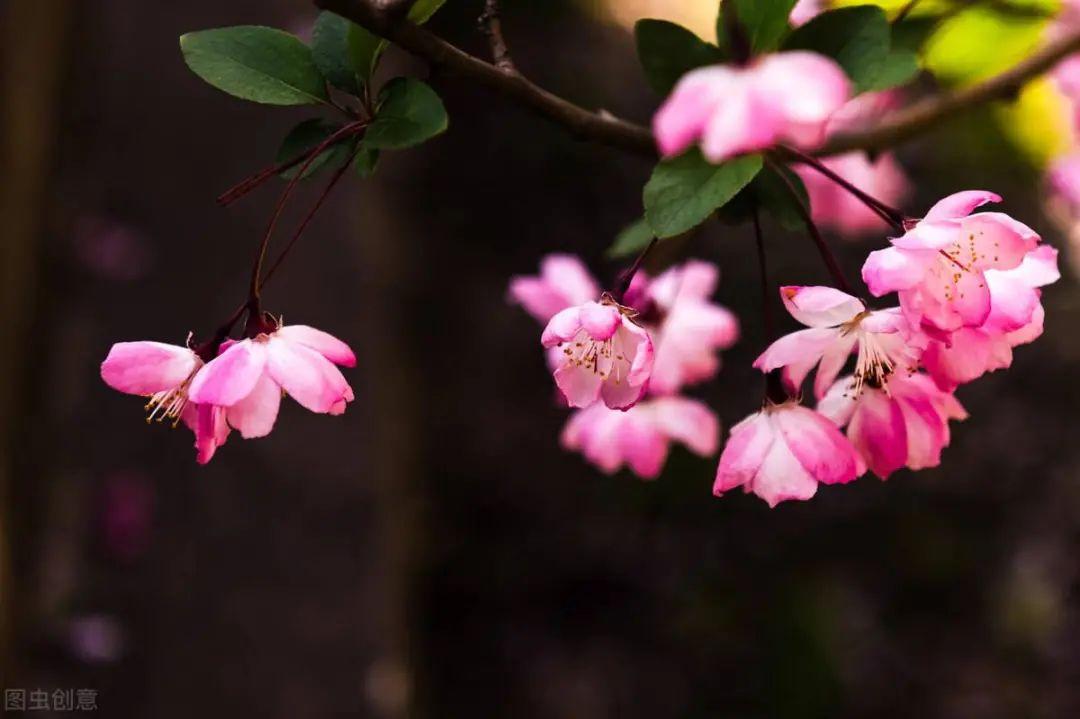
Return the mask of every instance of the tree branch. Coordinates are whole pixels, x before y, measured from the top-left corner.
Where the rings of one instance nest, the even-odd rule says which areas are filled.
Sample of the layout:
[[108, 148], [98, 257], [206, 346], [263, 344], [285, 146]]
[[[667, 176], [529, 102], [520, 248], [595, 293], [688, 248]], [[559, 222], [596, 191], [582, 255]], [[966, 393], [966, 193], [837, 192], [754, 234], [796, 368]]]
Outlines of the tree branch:
[[519, 74], [506, 73], [494, 65], [464, 52], [423, 29], [405, 21], [393, 22], [374, 6], [374, 0], [314, 0], [317, 6], [347, 18], [433, 64], [442, 66], [499, 93], [565, 127], [579, 137], [636, 153], [655, 157], [656, 151], [651, 132], [646, 128], [615, 117], [608, 113], [590, 111], [549, 92]]
[[485, 8], [479, 18], [479, 23], [483, 31], [488, 37], [494, 63], [497, 68], [508, 74], [518, 74], [502, 31], [500, 6], [498, 0], [485, 0]]
[[937, 125], [941, 122], [965, 110], [996, 100], [1014, 98], [1026, 83], [1048, 71], [1070, 54], [1080, 51], [1080, 29], [1050, 43], [1012, 68], [973, 86], [929, 97], [893, 114], [880, 124], [867, 130], [835, 135], [814, 154], [828, 155], [857, 150], [883, 150], [901, 143]]
[[[639, 154], [655, 157], [657, 150], [649, 128], [613, 116], [605, 111], [589, 111], [538, 86], [517, 72], [508, 72], [463, 51], [410, 22], [394, 20], [380, 9], [381, 0], [315, 0], [316, 5], [347, 18], [433, 64], [447, 68], [500, 94], [565, 127], [576, 136]], [[968, 109], [993, 101], [1015, 96], [1026, 83], [1049, 70], [1068, 55], [1080, 51], [1080, 29], [1050, 43], [1009, 70], [970, 87], [929, 97], [893, 115], [874, 128], [835, 135], [814, 155], [831, 155], [857, 150], [883, 150], [901, 143]]]

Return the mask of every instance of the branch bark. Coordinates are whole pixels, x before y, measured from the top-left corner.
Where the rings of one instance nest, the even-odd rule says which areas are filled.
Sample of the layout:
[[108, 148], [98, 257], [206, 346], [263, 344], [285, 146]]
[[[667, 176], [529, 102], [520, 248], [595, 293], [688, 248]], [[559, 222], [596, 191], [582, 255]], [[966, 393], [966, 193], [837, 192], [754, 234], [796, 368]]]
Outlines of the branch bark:
[[[512, 100], [565, 127], [575, 136], [654, 158], [657, 150], [649, 128], [613, 116], [605, 111], [590, 111], [540, 87], [517, 72], [509, 72], [465, 52], [429, 32], [406, 21], [396, 21], [380, 11], [377, 0], [314, 0], [317, 6], [346, 17], [433, 64], [447, 68]], [[836, 135], [814, 154], [823, 156], [858, 150], [879, 151], [899, 144], [966, 110], [993, 101], [1015, 96], [1026, 83], [1046, 72], [1067, 56], [1080, 50], [1080, 29], [1050, 43], [1009, 70], [970, 87], [929, 97], [895, 114], [876, 126], [869, 129]]]

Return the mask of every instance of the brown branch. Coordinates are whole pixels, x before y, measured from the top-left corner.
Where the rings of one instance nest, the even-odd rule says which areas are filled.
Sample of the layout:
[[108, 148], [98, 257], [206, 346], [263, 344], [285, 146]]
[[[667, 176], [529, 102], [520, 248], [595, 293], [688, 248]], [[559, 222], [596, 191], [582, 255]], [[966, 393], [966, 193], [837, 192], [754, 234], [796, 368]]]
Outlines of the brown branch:
[[880, 124], [867, 130], [835, 135], [814, 154], [828, 155], [857, 150], [883, 150], [901, 143], [932, 128], [962, 111], [993, 101], [1015, 97], [1026, 83], [1048, 71], [1070, 54], [1080, 51], [1080, 29], [1050, 43], [1013, 67], [983, 82], [963, 89], [932, 96], [895, 113]]
[[502, 71], [509, 74], [517, 74], [517, 70], [513, 62], [504, 36], [502, 32], [501, 13], [498, 0], [485, 0], [485, 9], [478, 19], [481, 28], [488, 38], [495, 66]]
[[607, 113], [590, 111], [566, 100], [538, 86], [519, 74], [508, 74], [492, 64], [470, 55], [421, 28], [407, 22], [393, 22], [375, 8], [372, 0], [315, 0], [317, 6], [347, 18], [435, 65], [442, 66], [503, 95], [555, 122], [564, 126], [576, 136], [636, 153], [656, 157], [656, 148], [649, 129], [615, 117]]
[[[317, 5], [349, 19], [436, 65], [443, 66], [512, 100], [565, 127], [576, 136], [643, 155], [656, 156], [656, 147], [649, 128], [615, 117], [605, 111], [593, 112], [570, 102], [536, 85], [519, 73], [509, 73], [492, 64], [470, 55], [423, 29], [405, 21], [394, 21], [378, 8], [378, 0], [315, 0]], [[1049, 70], [1068, 55], [1080, 51], [1080, 29], [1050, 43], [1012, 68], [983, 82], [964, 89], [932, 96], [894, 114], [876, 127], [834, 136], [814, 154], [829, 155], [858, 150], [883, 150], [901, 143], [970, 108], [996, 100], [1014, 97], [1026, 83]]]

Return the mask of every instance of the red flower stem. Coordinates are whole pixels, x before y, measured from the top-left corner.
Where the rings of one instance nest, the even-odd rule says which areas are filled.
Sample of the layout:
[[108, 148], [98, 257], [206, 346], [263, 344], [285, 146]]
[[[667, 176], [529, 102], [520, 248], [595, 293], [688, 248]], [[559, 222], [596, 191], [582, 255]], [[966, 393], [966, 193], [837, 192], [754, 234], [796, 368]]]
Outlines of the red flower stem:
[[805, 164], [832, 181], [850, 193], [880, 217], [901, 232], [905, 231], [905, 220], [909, 219], [901, 212], [891, 207], [860, 189], [833, 171], [815, 158], [792, 148], [786, 147], [780, 147], [780, 151], [796, 161]]
[[259, 299], [260, 279], [269, 243], [277, 223], [292, 192], [314, 160], [329, 146], [346, 137], [362, 132], [367, 125], [367, 121], [357, 121], [347, 124], [329, 136], [314, 149], [292, 178], [279, 198], [260, 245], [253, 264], [249, 290], [249, 304], [255, 314], [259, 312]]
[[618, 286], [613, 294], [615, 301], [622, 304], [625, 295], [631, 284], [634, 277], [641, 267], [648, 255], [658, 242], [658, 238], [654, 236], [646, 247], [639, 255], [629, 269], [624, 272], [621, 277]]
[[[765, 330], [767, 347], [776, 340], [776, 334], [773, 309], [773, 296], [770, 289], [764, 240], [760, 222], [759, 208], [756, 202], [752, 205], [752, 218], [755, 237], [760, 277], [762, 310], [763, 325]], [[765, 395], [768, 401], [774, 404], [782, 404], [790, 398], [784, 385], [779, 371], [773, 371], [765, 374]]]
[[351, 166], [357, 155], [353, 154], [333, 175], [308, 213], [304, 218], [287, 244], [268, 269], [261, 280], [259, 285], [260, 291], [270, 279], [286, 258], [335, 186], [347, 170]]
[[790, 179], [774, 161], [767, 160], [783, 181], [793, 203], [805, 225], [837, 287], [848, 294], [853, 294], [851, 289], [836, 258], [830, 249], [811, 218], [809, 210], [803, 203], [794, 185]]
[[[216, 198], [216, 202], [223, 207], [229, 206], [263, 184], [269, 179], [298, 165], [317, 153], [317, 148], [313, 147], [281, 163], [268, 167], [232, 186]], [[338, 141], [346, 139], [342, 136]]]

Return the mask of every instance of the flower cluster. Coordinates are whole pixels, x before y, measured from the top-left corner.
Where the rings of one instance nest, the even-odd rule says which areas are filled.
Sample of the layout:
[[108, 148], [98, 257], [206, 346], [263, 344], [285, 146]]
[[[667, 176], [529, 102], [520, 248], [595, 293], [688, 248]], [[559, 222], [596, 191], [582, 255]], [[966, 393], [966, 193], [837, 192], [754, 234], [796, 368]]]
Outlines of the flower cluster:
[[[753, 365], [765, 373], [779, 372], [791, 397], [798, 397], [809, 372], [816, 371], [811, 391], [817, 402], [817, 411], [802, 407], [796, 399], [766, 403], [763, 409], [735, 427], [723, 452], [713, 491], [718, 495], [739, 486], [764, 498], [771, 506], [786, 499], [806, 499], [814, 495], [818, 484], [848, 483], [868, 470], [884, 479], [900, 468], [919, 469], [937, 466], [950, 438], [949, 421], [964, 419], [967, 414], [954, 395], [956, 388], [989, 372], [1011, 366], [1013, 347], [1033, 341], [1042, 331], [1041, 287], [1058, 280], [1057, 255], [1033, 230], [1001, 212], [973, 212], [978, 206], [1001, 199], [990, 192], [970, 191], [947, 196], [885, 248], [869, 254], [861, 274], [874, 297], [896, 294], [899, 305], [875, 310], [856, 297], [831, 287], [782, 287], [781, 298], [791, 316], [807, 327], [775, 340]], [[839, 377], [854, 355], [852, 374]]]
[[684, 387], [710, 379], [719, 369], [718, 351], [730, 347], [738, 337], [738, 322], [730, 311], [710, 301], [719, 277], [715, 265], [692, 260], [652, 278], [637, 272], [620, 302], [602, 291], [578, 257], [552, 254], [542, 260], [540, 275], [512, 278], [508, 296], [546, 326], [541, 336], [558, 389], [567, 405], [577, 408], [563, 431], [562, 446], [577, 451], [606, 472], [614, 472], [625, 463], [642, 478], [657, 477], [674, 439], [703, 457], [715, 454], [719, 439], [719, 420], [702, 402], [678, 395]]
[[355, 367], [354, 352], [341, 340], [309, 326], [273, 324], [260, 327], [252, 336], [238, 341], [229, 340], [195, 348], [148, 341], [123, 342], [114, 344], [101, 366], [101, 377], [114, 390], [146, 397], [147, 423], [169, 421], [174, 427], [183, 422], [194, 434], [198, 463], [207, 464], [234, 428], [246, 439], [267, 436], [276, 422], [282, 396], [287, 393], [306, 409], [318, 413], [340, 415], [355, 396], [337, 366]]

